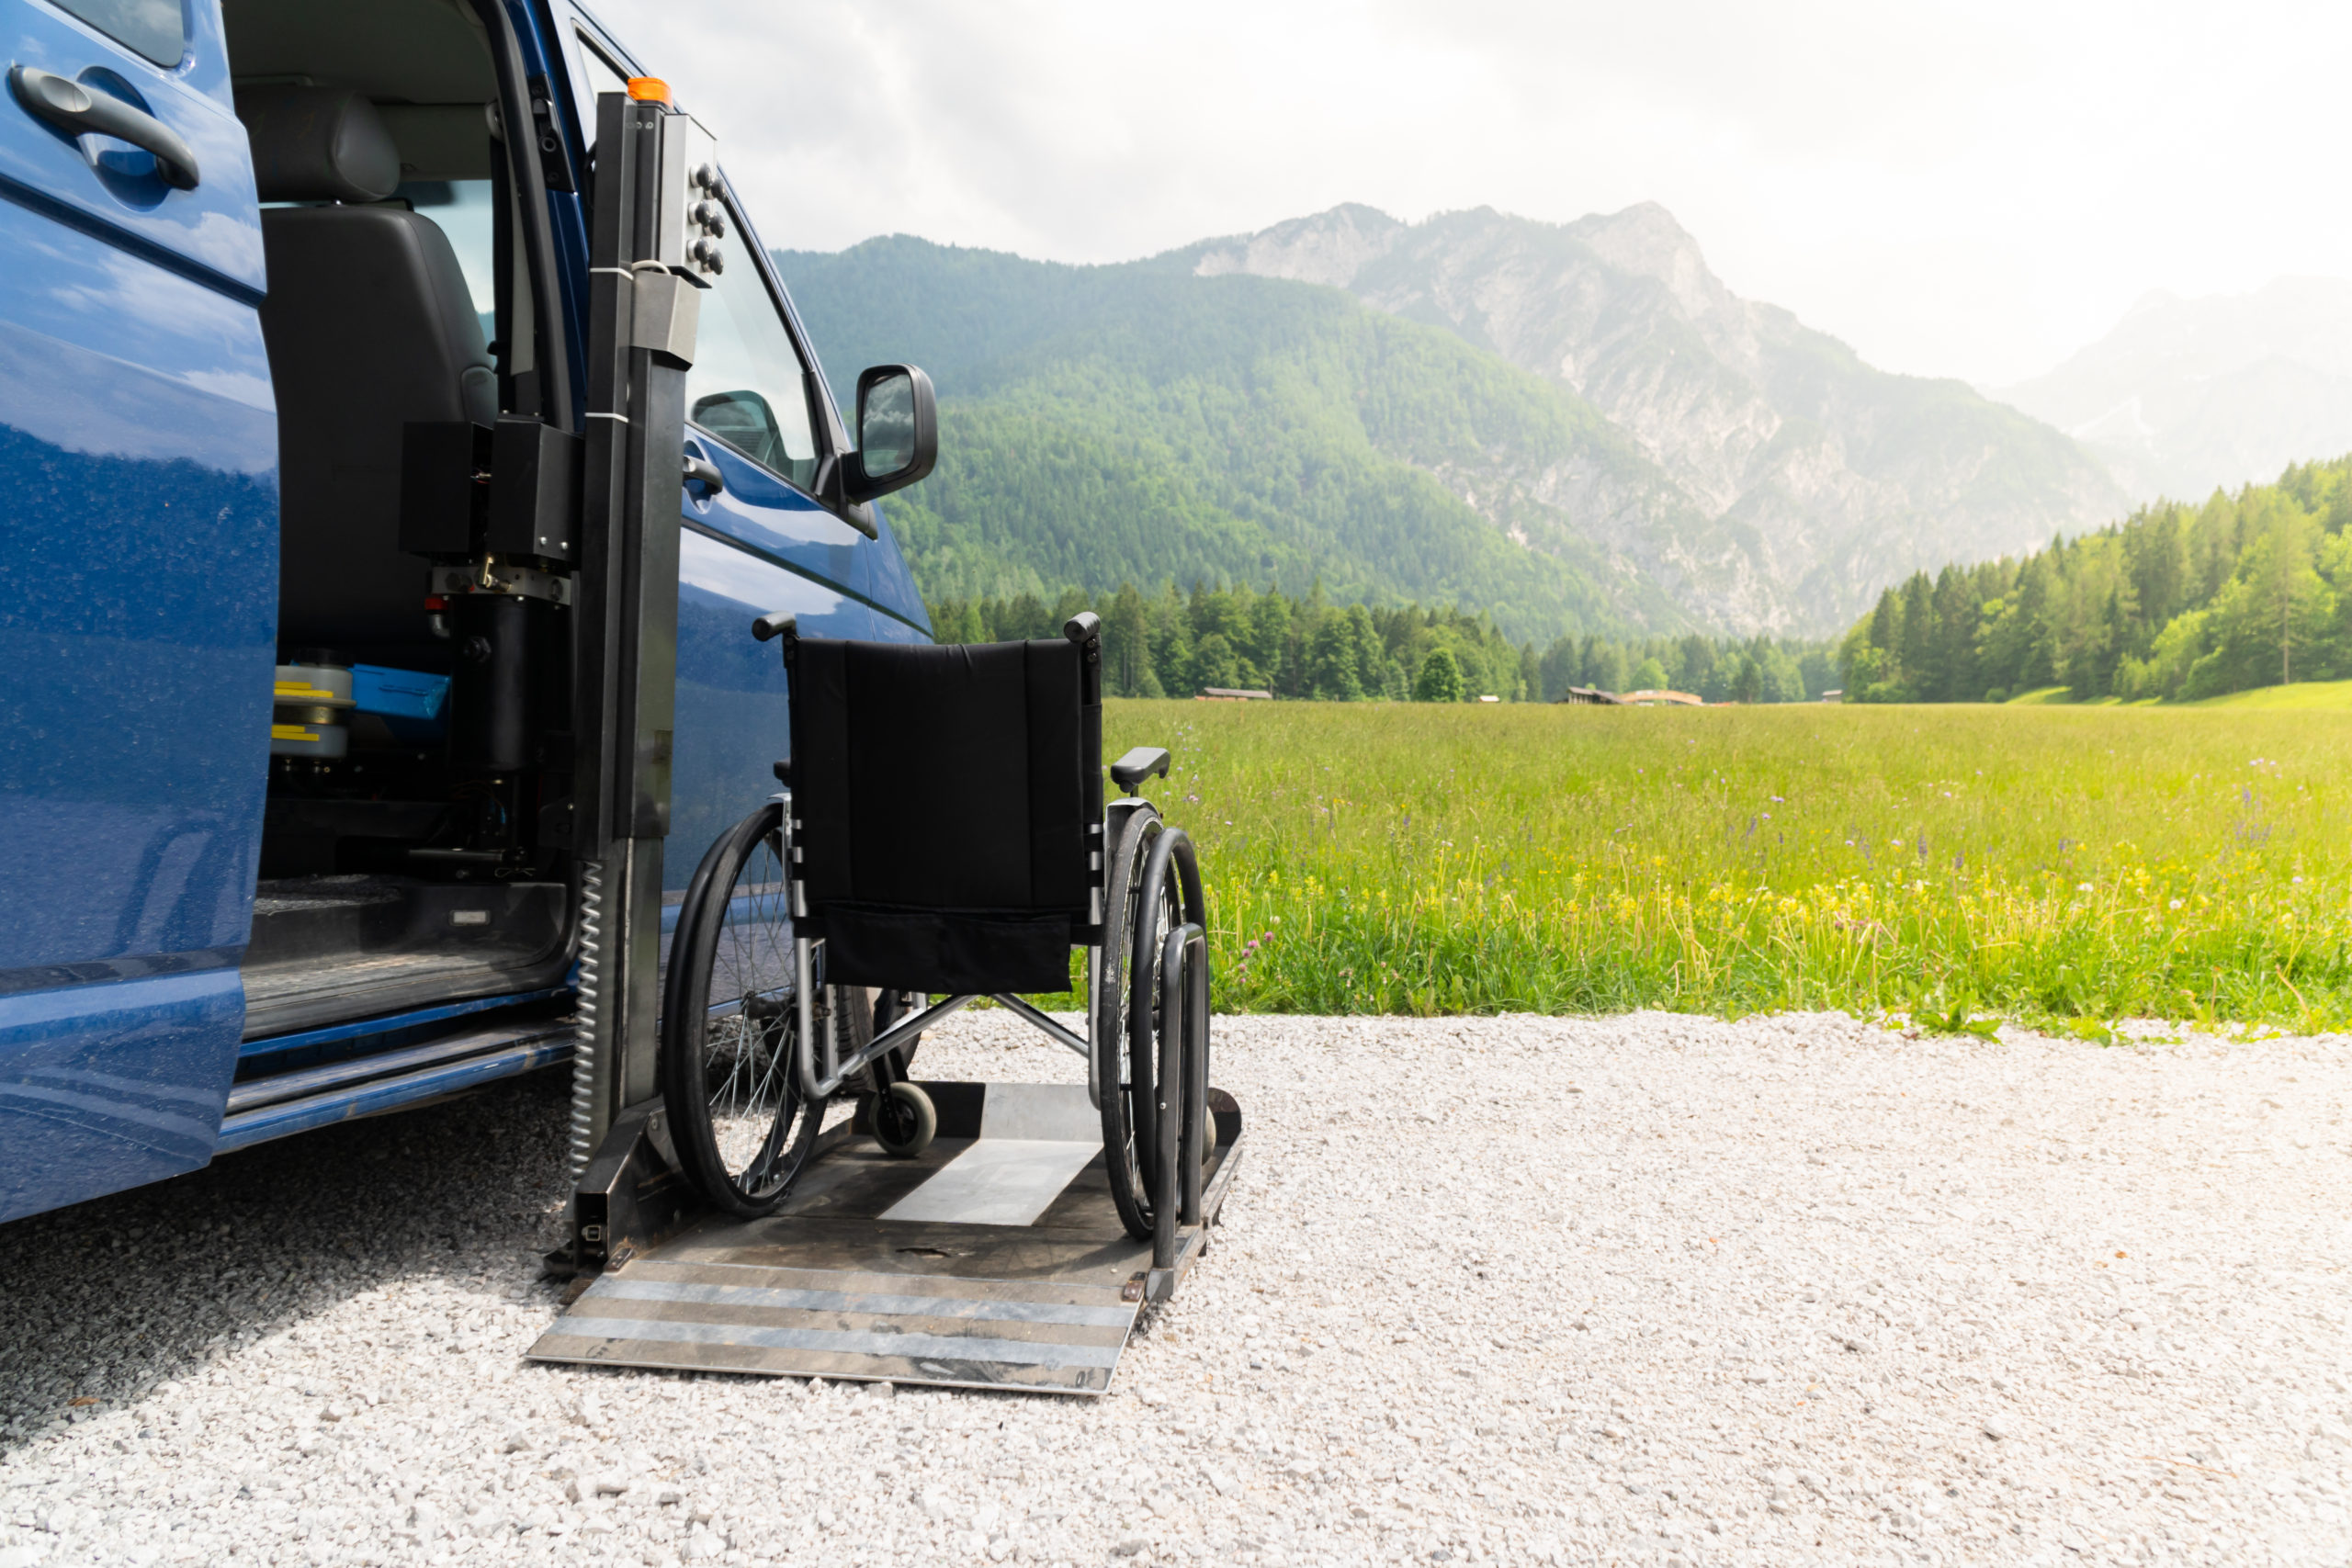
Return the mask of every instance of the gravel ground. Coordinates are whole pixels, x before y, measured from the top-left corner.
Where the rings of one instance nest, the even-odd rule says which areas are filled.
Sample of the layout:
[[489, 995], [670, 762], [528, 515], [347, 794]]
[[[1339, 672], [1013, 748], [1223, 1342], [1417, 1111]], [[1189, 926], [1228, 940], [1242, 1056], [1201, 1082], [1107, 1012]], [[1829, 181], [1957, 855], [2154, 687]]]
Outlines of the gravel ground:
[[[1218, 1242], [1179, 1298], [1147, 1319], [1102, 1402], [526, 1366], [519, 1358], [557, 1306], [537, 1267], [560, 1196], [561, 1075], [253, 1151], [189, 1179], [6, 1227], [0, 1274], [0, 1565], [175, 1562], [2346, 1562], [2351, 1553], [2346, 1186], [2352, 1043], [2336, 1038], [2099, 1047], [2040, 1039], [1911, 1041], [1833, 1016], [1716, 1021], [1650, 1014], [1600, 1021], [1224, 1020], [1218, 1077], [1242, 1099], [1250, 1145]], [[934, 1077], [1065, 1077], [1076, 1060], [1013, 1039], [1002, 1014], [960, 1019], [922, 1062]]]

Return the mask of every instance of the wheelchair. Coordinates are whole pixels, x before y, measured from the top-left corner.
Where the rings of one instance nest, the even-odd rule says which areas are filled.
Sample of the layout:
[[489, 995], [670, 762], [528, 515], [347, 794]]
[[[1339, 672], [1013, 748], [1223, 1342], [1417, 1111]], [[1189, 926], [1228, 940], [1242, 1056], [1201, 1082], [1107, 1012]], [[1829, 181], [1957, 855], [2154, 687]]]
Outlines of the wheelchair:
[[[1140, 793], [1170, 767], [1165, 748], [1136, 748], [1109, 766], [1124, 798], [1104, 803], [1099, 618], [1081, 612], [1055, 638], [987, 645], [932, 646], [801, 637], [790, 615], [761, 617], [753, 635], [779, 642], [789, 682], [790, 761], [775, 764], [786, 789], [717, 840], [699, 864], [682, 904], [664, 987], [659, 1072], [679, 1167], [714, 1208], [744, 1219], [775, 1213], [824, 1145], [827, 1107], [854, 1099], [855, 1122], [892, 1156], [920, 1155], [937, 1129], [936, 1108], [908, 1073], [912, 1048], [925, 1030], [984, 996], [1086, 1060], [1113, 1201], [1129, 1236], [1165, 1248], [1178, 1221], [1198, 1223], [1203, 1167], [1216, 1136], [1208, 1107], [1210, 990], [1204, 901], [1193, 843]], [[1070, 990], [1072, 949], [1083, 950], [1087, 1006], [1082, 1037], [1023, 998]]]

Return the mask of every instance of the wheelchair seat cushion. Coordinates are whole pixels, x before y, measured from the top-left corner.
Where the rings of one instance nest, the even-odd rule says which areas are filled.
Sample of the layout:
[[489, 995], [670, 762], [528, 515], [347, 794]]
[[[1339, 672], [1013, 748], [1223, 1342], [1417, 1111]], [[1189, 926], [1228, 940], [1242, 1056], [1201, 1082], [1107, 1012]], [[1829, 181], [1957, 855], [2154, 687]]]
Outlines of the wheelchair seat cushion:
[[946, 647], [801, 638], [794, 660], [791, 697], [797, 842], [813, 934], [826, 936], [828, 976], [835, 983], [951, 992], [1058, 990], [1068, 984], [1069, 947], [1091, 923], [1086, 771], [1100, 760], [1084, 756], [1082, 650], [1066, 639]]

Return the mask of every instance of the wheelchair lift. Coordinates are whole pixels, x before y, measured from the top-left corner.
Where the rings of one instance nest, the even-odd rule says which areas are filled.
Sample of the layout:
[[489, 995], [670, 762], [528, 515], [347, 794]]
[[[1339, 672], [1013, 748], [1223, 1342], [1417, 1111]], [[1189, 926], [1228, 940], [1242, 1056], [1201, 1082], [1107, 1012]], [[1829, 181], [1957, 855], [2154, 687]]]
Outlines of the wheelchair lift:
[[[582, 863], [582, 1033], [574, 1048], [572, 1239], [550, 1262], [585, 1283], [529, 1357], [549, 1361], [1096, 1394], [1105, 1392], [1137, 1312], [1170, 1293], [1203, 1254], [1240, 1158], [1240, 1111], [1206, 1082], [1208, 996], [1199, 884], [1182, 837], [1138, 798], [1102, 805], [1099, 756], [1060, 825], [1079, 859], [1026, 863], [1057, 867], [1101, 952], [1090, 976], [1127, 983], [1156, 994], [1170, 1024], [1159, 1044], [1136, 1032], [1136, 1103], [1115, 1202], [1100, 1105], [1121, 1093], [1119, 1045], [1091, 1053], [1111, 1015], [1079, 1037], [1010, 995], [1004, 1005], [1090, 1060], [1090, 1087], [926, 1082], [937, 1130], [920, 1154], [894, 1158], [870, 1122], [887, 1094], [865, 1097], [853, 1118], [810, 1111], [787, 1197], [757, 1219], [714, 1212], [687, 1177], [664, 1095], [662, 913], [679, 563], [678, 453], [684, 434], [683, 378], [695, 355], [695, 278], [677, 254], [707, 140], [685, 115], [613, 97], [602, 101], [592, 270], [590, 437], [583, 476], [583, 584], [576, 665], [583, 709], [598, 720], [579, 740], [576, 842]], [[1140, 943], [1107, 940], [1106, 866], [1117, 855], [1108, 905], [1139, 885], [1173, 912]], [[813, 1070], [826, 1090], [863, 1066], [886, 1075], [896, 1031], [842, 1052], [830, 1017]], [[1099, 750], [1099, 626], [1087, 615], [1068, 634], [1086, 665], [1080, 740]], [[1168, 1200], [1138, 1229], [1131, 1173], [1139, 1168]], [[1111, 771], [1132, 794], [1167, 758], [1134, 753]], [[922, 980], [860, 979], [836, 951], [831, 985], [924, 987]], [[797, 988], [803, 1040], [811, 1038], [807, 938]], [[1028, 663], [1061, 669], [1070, 651], [1029, 644]], [[1027, 989], [995, 981], [929, 987], [937, 994]], [[832, 917], [836, 950], [858, 914], [854, 893]], [[795, 744], [796, 763], [850, 749]]]
[[1099, 1117], [1082, 1085], [925, 1083], [939, 1114], [939, 1136], [911, 1160], [886, 1156], [860, 1118], [826, 1134], [832, 1141], [775, 1216], [747, 1221], [706, 1216], [644, 1251], [628, 1242], [529, 1353], [539, 1360], [1089, 1394], [1104, 1393], [1136, 1316], [1147, 1302], [1167, 1298], [1203, 1253], [1239, 1160], [1242, 1118], [1229, 1096], [1210, 1091], [1217, 1144], [1204, 1168], [1199, 1224], [1179, 1224], [1167, 1265], [1154, 1266], [1154, 1243], [1131, 1240], [1113, 1207], [1105, 1178]]

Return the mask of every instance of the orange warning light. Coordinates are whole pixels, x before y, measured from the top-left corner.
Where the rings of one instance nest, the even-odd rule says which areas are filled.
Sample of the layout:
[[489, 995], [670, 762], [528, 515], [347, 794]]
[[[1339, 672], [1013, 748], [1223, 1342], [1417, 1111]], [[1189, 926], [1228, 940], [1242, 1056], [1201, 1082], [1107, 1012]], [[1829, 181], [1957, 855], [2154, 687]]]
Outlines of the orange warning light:
[[641, 76], [629, 78], [628, 85], [628, 96], [633, 100], [656, 102], [668, 107], [673, 104], [667, 81], [654, 77]]

